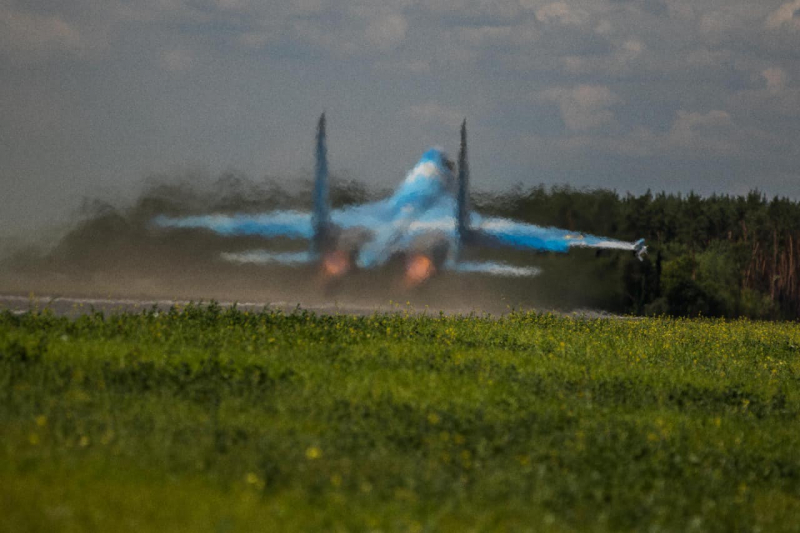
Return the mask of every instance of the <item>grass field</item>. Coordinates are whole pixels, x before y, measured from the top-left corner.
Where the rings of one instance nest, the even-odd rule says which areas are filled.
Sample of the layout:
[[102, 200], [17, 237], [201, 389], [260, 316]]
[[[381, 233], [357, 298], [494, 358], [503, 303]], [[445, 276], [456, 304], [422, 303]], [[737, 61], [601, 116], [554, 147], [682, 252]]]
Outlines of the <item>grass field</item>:
[[387, 531], [542, 530], [730, 530], [797, 531], [800, 526], [800, 328], [797, 324], [684, 320], [582, 320], [535, 314], [514, 314], [501, 318], [382, 315], [367, 317], [242, 312], [213, 306], [109, 316], [92, 313], [71, 321], [46, 313], [0, 314], [0, 529], [7, 531], [178, 531], [377, 530]]

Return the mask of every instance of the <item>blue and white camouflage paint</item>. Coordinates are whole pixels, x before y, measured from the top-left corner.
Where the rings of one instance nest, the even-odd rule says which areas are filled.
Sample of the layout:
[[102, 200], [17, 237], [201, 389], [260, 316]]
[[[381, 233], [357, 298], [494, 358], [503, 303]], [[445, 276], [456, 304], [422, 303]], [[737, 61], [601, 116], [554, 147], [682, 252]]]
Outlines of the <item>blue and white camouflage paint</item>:
[[[432, 148], [425, 152], [392, 195], [381, 201], [331, 210], [328, 203], [327, 163], [323, 114], [318, 132], [316, 149], [317, 157], [313, 211], [309, 213], [293, 210], [279, 210], [261, 214], [215, 214], [178, 217], [158, 216], [152, 221], [155, 226], [163, 228], [203, 228], [224, 236], [255, 235], [267, 240], [280, 237], [310, 241], [309, 251], [301, 253], [276, 253], [263, 250], [233, 254], [223, 254], [224, 258], [235, 262], [297, 264], [319, 261], [324, 247], [319, 239], [333, 239], [331, 228], [339, 232], [360, 229], [369, 237], [355, 251], [354, 264], [361, 269], [381, 267], [394, 255], [414, 252], [414, 243], [424, 236], [434, 235], [447, 245], [447, 255], [436, 269], [466, 272], [478, 272], [506, 276], [532, 276], [540, 273], [538, 268], [513, 266], [498, 262], [464, 262], [459, 260], [461, 245], [474, 244], [546, 252], [565, 253], [576, 247], [632, 251], [640, 258], [645, 252], [644, 241], [628, 242], [550, 227], [544, 227], [499, 217], [486, 217], [474, 211], [462, 211], [463, 223], [459, 224], [462, 196], [453, 172], [453, 164], [442, 149]], [[465, 163], [465, 129], [462, 125], [462, 153], [459, 159]]]

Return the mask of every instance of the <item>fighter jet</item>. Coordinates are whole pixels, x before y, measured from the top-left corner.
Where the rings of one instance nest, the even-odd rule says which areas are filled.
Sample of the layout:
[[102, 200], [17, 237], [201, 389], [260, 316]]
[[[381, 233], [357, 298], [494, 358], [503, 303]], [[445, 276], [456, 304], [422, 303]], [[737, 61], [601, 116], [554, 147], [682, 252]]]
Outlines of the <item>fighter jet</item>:
[[540, 271], [535, 267], [521, 267], [498, 261], [467, 261], [463, 251], [470, 247], [510, 248], [535, 251], [565, 253], [577, 247], [631, 251], [640, 259], [646, 252], [643, 239], [628, 242], [560, 229], [529, 224], [505, 218], [485, 216], [470, 209], [466, 119], [462, 124], [457, 167], [440, 148], [432, 148], [426, 151], [391, 196], [379, 201], [337, 209], [331, 209], [329, 197], [329, 179], [326, 143], [326, 123], [324, 113], [318, 123], [315, 148], [316, 160], [312, 211], [280, 210], [258, 214], [212, 214], [180, 217], [158, 216], [153, 221], [156, 226], [164, 228], [203, 228], [224, 236], [256, 235], [268, 240], [280, 237], [308, 241], [308, 249], [302, 252], [277, 252], [266, 250], [221, 254], [225, 259], [238, 262], [275, 263], [286, 265], [316, 264], [324, 281], [335, 281], [354, 271], [381, 267], [398, 256], [404, 261], [404, 286], [410, 289], [443, 272], [466, 272], [502, 276], [536, 276]]

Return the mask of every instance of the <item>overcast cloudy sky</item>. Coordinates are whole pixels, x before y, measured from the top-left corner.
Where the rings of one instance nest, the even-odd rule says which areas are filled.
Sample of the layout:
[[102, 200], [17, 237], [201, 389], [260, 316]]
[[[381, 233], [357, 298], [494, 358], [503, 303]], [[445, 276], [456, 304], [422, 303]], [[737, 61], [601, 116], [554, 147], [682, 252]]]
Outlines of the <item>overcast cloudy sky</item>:
[[455, 153], [459, 121], [468, 117], [473, 183], [483, 190], [556, 183], [639, 192], [652, 190], [742, 193], [754, 187], [800, 200], [800, 0], [396, 0], [392, 2], [316, 0], [257, 1], [253, 0], [0, 0], [0, 236], [63, 219], [87, 196], [133, 195], [147, 175], [237, 170], [253, 178], [310, 175], [314, 124], [321, 110], [328, 112], [331, 165], [335, 173], [385, 187], [398, 180], [428, 145], [441, 145]]

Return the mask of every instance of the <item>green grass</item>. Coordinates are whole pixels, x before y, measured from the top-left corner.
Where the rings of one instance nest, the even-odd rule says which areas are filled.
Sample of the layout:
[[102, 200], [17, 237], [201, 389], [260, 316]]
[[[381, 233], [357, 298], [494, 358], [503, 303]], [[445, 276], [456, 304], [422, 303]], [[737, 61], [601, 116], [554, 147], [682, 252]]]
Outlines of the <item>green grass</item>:
[[330, 317], [301, 313], [246, 313], [212, 306], [104, 317], [95, 313], [70, 320], [46, 313], [0, 316], [0, 529], [10, 531], [59, 531], [448, 530], [618, 530], [622, 529], [798, 531], [800, 525], [800, 328], [797, 324], [690, 320], [577, 320], [546, 315], [514, 314], [503, 318], [402, 316]]

